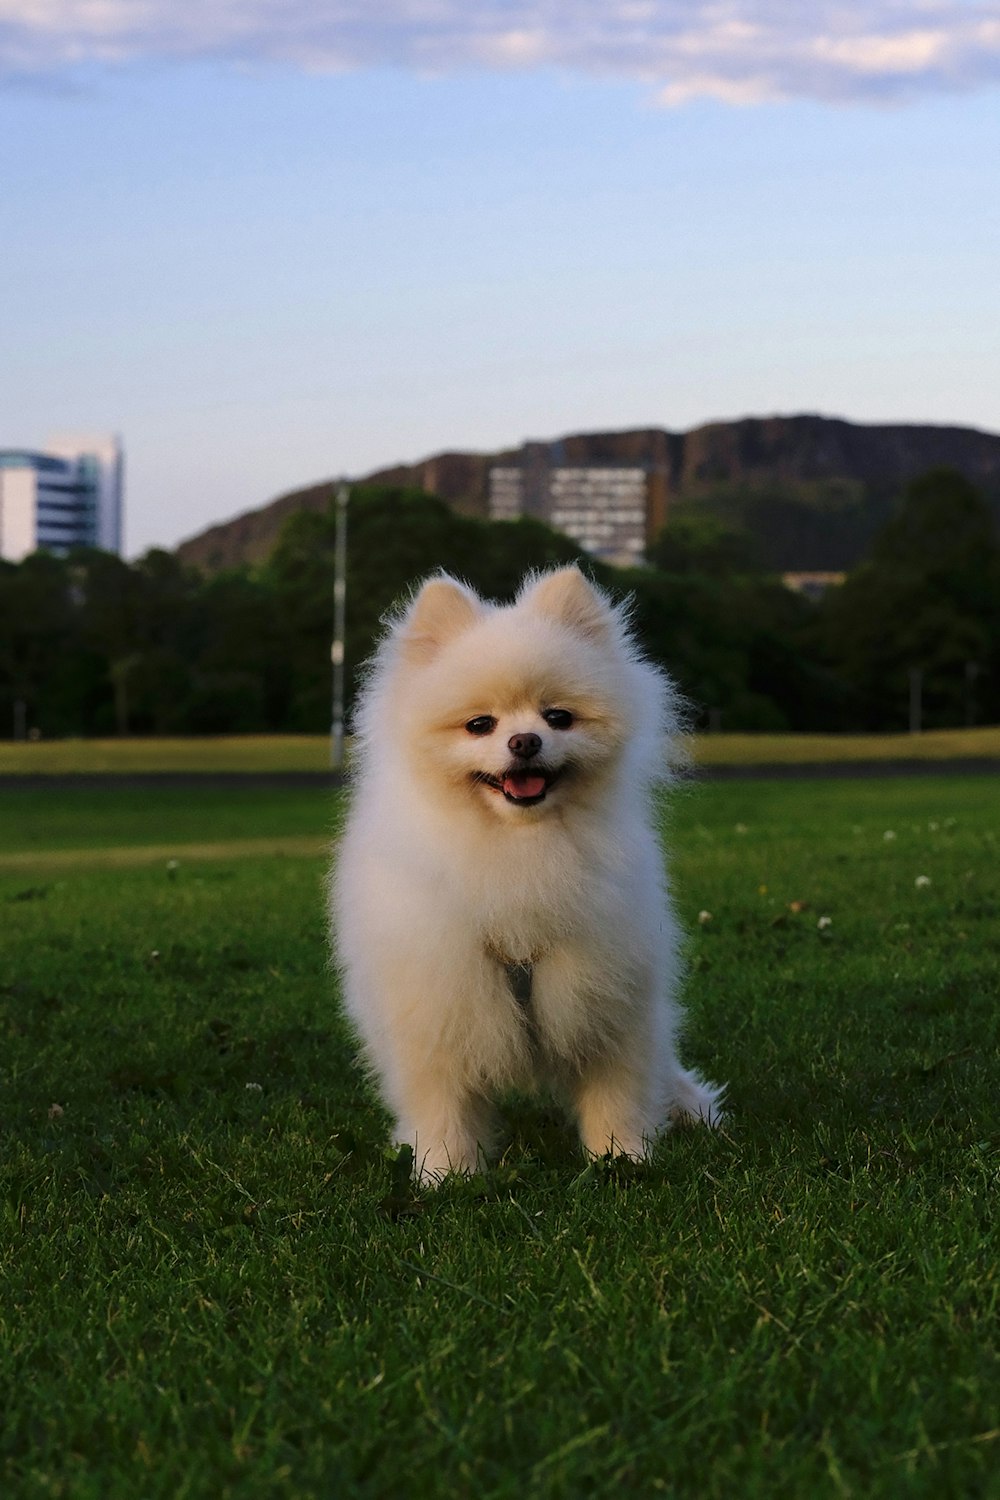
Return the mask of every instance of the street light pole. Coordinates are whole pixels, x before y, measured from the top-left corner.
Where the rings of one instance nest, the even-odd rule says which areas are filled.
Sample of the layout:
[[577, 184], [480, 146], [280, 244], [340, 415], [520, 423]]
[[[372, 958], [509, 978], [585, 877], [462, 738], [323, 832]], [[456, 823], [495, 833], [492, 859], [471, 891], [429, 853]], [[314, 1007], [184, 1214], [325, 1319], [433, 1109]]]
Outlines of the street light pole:
[[332, 675], [332, 712], [330, 758], [331, 767], [334, 772], [341, 772], [344, 764], [344, 691], [347, 546], [347, 510], [351, 491], [345, 482], [336, 488], [335, 574], [333, 595], [334, 603], [334, 628], [331, 649]]
[[909, 669], [909, 729], [911, 734], [920, 734], [922, 730], [922, 707], [923, 671], [922, 667], [917, 667]]

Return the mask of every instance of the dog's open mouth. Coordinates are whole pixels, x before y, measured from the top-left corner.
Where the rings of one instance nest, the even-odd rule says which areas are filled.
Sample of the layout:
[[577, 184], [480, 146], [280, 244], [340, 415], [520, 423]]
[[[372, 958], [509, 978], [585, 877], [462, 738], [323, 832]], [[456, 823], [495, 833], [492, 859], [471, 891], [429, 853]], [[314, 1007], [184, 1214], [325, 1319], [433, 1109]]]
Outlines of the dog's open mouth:
[[484, 772], [475, 773], [474, 780], [502, 794], [508, 802], [521, 806], [536, 805], [544, 800], [549, 790], [558, 778], [558, 772], [537, 765], [537, 767], [513, 768], [496, 777]]

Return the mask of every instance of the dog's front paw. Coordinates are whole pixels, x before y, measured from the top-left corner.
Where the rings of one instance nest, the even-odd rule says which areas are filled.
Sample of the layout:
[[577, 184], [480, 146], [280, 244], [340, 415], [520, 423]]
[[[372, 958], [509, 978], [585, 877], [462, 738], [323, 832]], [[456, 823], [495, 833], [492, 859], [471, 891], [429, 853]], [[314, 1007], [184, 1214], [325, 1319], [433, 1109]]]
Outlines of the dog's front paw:
[[478, 1169], [478, 1152], [465, 1145], [441, 1141], [428, 1148], [415, 1141], [410, 1143], [413, 1150], [413, 1168], [415, 1177], [422, 1186], [429, 1187], [437, 1186], [451, 1175], [472, 1175]]

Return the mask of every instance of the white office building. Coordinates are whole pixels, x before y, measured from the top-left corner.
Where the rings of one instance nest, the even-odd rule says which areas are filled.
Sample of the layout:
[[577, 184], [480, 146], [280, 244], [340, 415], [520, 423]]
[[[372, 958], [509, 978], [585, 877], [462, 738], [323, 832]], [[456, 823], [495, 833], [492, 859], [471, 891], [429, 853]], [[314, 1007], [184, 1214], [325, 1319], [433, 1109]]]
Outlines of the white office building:
[[488, 479], [488, 514], [492, 520], [512, 520], [522, 516], [535, 516], [573, 539], [581, 549], [602, 560], [622, 566], [640, 565], [649, 539], [666, 517], [666, 477], [651, 465], [600, 463], [569, 464], [564, 461], [561, 442], [524, 444], [514, 460], [490, 467]]
[[86, 435], [59, 435], [50, 439], [43, 450], [0, 449], [0, 557], [16, 563], [39, 548], [62, 554], [82, 545], [120, 554], [122, 549], [123, 453], [118, 438]]

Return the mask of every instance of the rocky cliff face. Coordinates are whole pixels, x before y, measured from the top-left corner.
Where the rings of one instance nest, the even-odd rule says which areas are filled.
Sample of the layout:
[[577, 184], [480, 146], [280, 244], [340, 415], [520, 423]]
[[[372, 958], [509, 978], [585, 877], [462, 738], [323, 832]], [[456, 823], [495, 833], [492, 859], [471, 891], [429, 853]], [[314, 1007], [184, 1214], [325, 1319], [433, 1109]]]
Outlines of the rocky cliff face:
[[814, 415], [802, 415], [710, 424], [680, 435], [678, 468], [671, 474], [675, 491], [686, 493], [717, 484], [776, 484], [791, 486], [834, 480], [856, 481], [868, 486], [900, 486], [920, 473], [937, 466], [955, 467], [986, 490], [1000, 488], [1000, 436], [966, 428], [910, 425], [865, 426]]
[[[938, 465], [957, 469], [995, 500], [1000, 502], [1000, 436], [968, 428], [919, 425], [864, 425], [809, 414], [711, 423], [680, 434], [660, 429], [574, 434], [545, 444], [553, 461], [573, 466], [600, 463], [651, 465], [662, 474], [669, 502], [688, 502], [720, 491], [779, 492], [788, 500], [814, 495], [817, 487], [842, 482], [862, 504], [868, 495], [877, 511], [912, 478]], [[208, 572], [261, 560], [268, 554], [287, 515], [297, 509], [324, 509], [332, 496], [333, 480], [284, 495], [267, 505], [213, 527], [181, 544], [177, 552], [183, 560]], [[488, 471], [494, 463], [515, 461], [519, 448], [491, 454], [445, 452], [415, 463], [375, 471], [358, 482], [414, 487], [438, 495], [464, 514], [487, 515]], [[802, 559], [787, 566], [817, 567], [815, 559]]]

